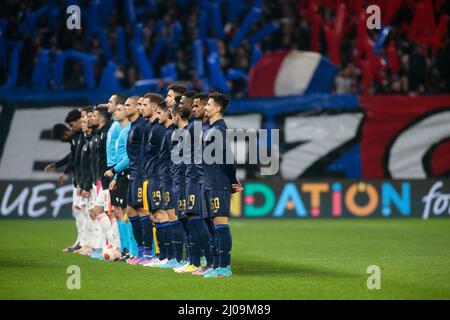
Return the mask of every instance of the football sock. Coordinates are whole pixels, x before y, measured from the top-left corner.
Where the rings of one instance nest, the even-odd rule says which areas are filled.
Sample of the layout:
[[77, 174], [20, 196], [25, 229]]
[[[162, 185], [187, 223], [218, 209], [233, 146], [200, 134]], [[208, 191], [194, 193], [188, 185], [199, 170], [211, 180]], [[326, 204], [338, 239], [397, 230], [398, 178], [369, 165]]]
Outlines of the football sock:
[[134, 257], [138, 255], [138, 245], [134, 237], [132, 223], [127, 221], [126, 226], [127, 231], [128, 235], [128, 239], [130, 254]]
[[218, 240], [219, 255], [220, 257], [219, 263], [219, 267], [226, 267], [230, 265], [231, 255], [232, 243], [232, 239], [230, 229], [228, 224], [221, 224], [215, 226]]
[[170, 251], [171, 247], [171, 239], [170, 234], [171, 228], [170, 230], [171, 223], [169, 222], [163, 222], [165, 223], [161, 223], [160, 228], [163, 232], [164, 236], [164, 244], [163, 248], [165, 251], [165, 257], [168, 258], [169, 258]]
[[162, 223], [155, 223], [157, 239], [160, 253], [159, 254], [159, 259], [162, 260], [166, 259], [166, 255], [167, 251], [165, 247], [166, 242], [164, 228], [162, 228]]
[[96, 218], [99, 222], [101, 229], [101, 230], [106, 237], [108, 244], [115, 244], [115, 241], [113, 233], [111, 221], [106, 213], [102, 213]]
[[173, 223], [174, 235], [173, 240], [173, 244], [175, 251], [175, 257], [179, 263], [180, 261], [181, 263], [183, 256], [183, 248], [184, 230], [181, 222], [177, 220]]
[[73, 217], [74, 215], [77, 231], [77, 238], [75, 242], [76, 243], [80, 243], [82, 236], [83, 222], [83, 212], [80, 208], [76, 207], [73, 207]]
[[129, 217], [130, 222], [132, 227], [133, 235], [138, 247], [143, 245], [143, 237], [142, 233], [143, 233], [142, 227], [143, 225], [141, 221], [139, 216], [134, 216], [136, 217]]
[[113, 243], [115, 246], [120, 248], [121, 251], [123, 248], [121, 245], [119, 230], [118, 226], [118, 222], [116, 218], [114, 216], [111, 220], [111, 224], [113, 239]]
[[143, 233], [142, 231], [143, 237], [144, 245], [146, 252], [145, 254], [151, 255], [152, 253], [153, 239], [153, 229], [152, 222], [149, 215], [140, 217]]
[[197, 217], [192, 219], [191, 218], [190, 222], [197, 236], [198, 241], [198, 245], [206, 259], [208, 267], [213, 265], [213, 257], [210, 245], [210, 234], [203, 219], [199, 218], [201, 217]]
[[189, 221], [186, 219], [182, 219], [181, 222], [183, 229], [184, 233], [183, 234], [183, 243], [185, 248], [186, 258], [190, 263], [191, 261], [190, 250], [189, 231], [187, 227], [187, 222]]
[[208, 230], [210, 234], [210, 246], [213, 257], [213, 268], [217, 268], [219, 265], [219, 255], [217, 243], [218, 240], [214, 224], [212, 218], [207, 218], [209, 219], [205, 219], [205, 222]]
[[174, 222], [169, 222], [166, 228], [166, 239], [168, 243], [166, 244], [167, 246], [167, 259], [171, 260], [175, 258], [174, 238], [174, 229], [175, 227]]
[[128, 233], [127, 235], [128, 230], [123, 221], [119, 220], [117, 222], [118, 232], [119, 230], [120, 246], [122, 252], [125, 248], [130, 251], [128, 241], [129, 237]]
[[189, 220], [186, 225], [188, 229], [189, 234], [190, 248], [191, 264], [197, 267], [201, 266], [200, 265], [200, 260], [201, 252], [198, 239], [198, 236], [194, 227], [194, 225], [191, 220]]

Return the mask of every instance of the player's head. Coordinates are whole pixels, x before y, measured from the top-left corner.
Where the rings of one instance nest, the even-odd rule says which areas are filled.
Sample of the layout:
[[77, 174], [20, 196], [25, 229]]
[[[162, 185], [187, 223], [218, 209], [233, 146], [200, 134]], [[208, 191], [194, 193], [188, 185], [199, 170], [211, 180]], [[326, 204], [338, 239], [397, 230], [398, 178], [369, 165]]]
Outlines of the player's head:
[[166, 103], [170, 106], [173, 104], [174, 100], [176, 97], [181, 95], [187, 91], [187, 87], [185, 85], [178, 83], [174, 83], [170, 85], [169, 85], [167, 89], [168, 90], [167, 95], [165, 99]]
[[169, 107], [165, 101], [164, 101], [158, 105], [157, 110], [157, 115], [160, 124], [166, 125], [168, 121], [172, 121], [171, 120], [169, 117]]
[[186, 92], [182, 94], [180, 101], [180, 106], [182, 110], [183, 114], [188, 115], [186, 116], [190, 117], [192, 113], [193, 104], [196, 93], [195, 91], [186, 91]]
[[[68, 142], [72, 136], [72, 132], [70, 128], [69, 128], [65, 125], [61, 123], [57, 123], [59, 124], [55, 124], [52, 129], [52, 135], [53, 139], [59, 140], [63, 142]], [[80, 131], [81, 129], [81, 119], [80, 121]]]
[[205, 118], [205, 107], [208, 101], [209, 94], [205, 93], [197, 93], [194, 98], [192, 111], [194, 116], [195, 117], [201, 119]]
[[[172, 115], [172, 109], [179, 104], [181, 97], [182, 96], [176, 96], [171, 105], [168, 105], [168, 111], [169, 119], [172, 120], [173, 120]], [[167, 102], [166, 103], [167, 105]]]
[[144, 99], [143, 96], [140, 96], [137, 103], [137, 109], [140, 115], [143, 115], [142, 107], [143, 99]]
[[92, 106], [88, 106], [83, 108], [81, 114], [82, 112], [82, 120], [85, 120], [89, 128], [92, 128], [93, 124], [92, 123], [92, 118], [93, 108]]
[[124, 105], [120, 104], [121, 105], [118, 105], [116, 110], [115, 113], [115, 119], [120, 122], [127, 118], [126, 109]]
[[111, 118], [111, 114], [108, 111], [107, 105], [105, 104], [98, 104], [94, 109], [93, 115], [92, 117], [93, 125], [102, 127], [109, 122]]
[[163, 102], [164, 102], [164, 98], [160, 95], [155, 93], [148, 93], [144, 95], [143, 105], [144, 113], [145, 114], [143, 114], [145, 118], [151, 118], [156, 116], [157, 106]]
[[82, 118], [81, 126], [83, 134], [84, 133], [89, 133], [91, 131], [91, 127], [89, 125], [89, 120], [86, 112], [86, 116]]
[[176, 127], [180, 128], [184, 126], [183, 125], [187, 123], [189, 119], [189, 114], [186, 114], [183, 110], [183, 109], [180, 102], [179, 104], [174, 104], [171, 109], [171, 113], [172, 119]]
[[115, 93], [113, 94], [112, 94], [108, 101], [107, 106], [108, 104], [108, 111], [112, 114], [113, 114], [119, 104], [124, 104], [126, 99], [126, 97], [121, 93]]
[[227, 109], [229, 104], [229, 100], [228, 96], [218, 92], [214, 92], [209, 94], [208, 101], [205, 107], [205, 111], [206, 117], [210, 119], [217, 116], [223, 116], [223, 115]]
[[[135, 116], [138, 112], [138, 104], [139, 96], [130, 96], [125, 102], [123, 106], [124, 106], [124, 111], [127, 117], [130, 117]], [[117, 120], [121, 121], [118, 119], [117, 119]]]
[[65, 119], [65, 122], [71, 127], [72, 131], [76, 133], [81, 131], [81, 112], [78, 110], [80, 109], [72, 109], [67, 115]]

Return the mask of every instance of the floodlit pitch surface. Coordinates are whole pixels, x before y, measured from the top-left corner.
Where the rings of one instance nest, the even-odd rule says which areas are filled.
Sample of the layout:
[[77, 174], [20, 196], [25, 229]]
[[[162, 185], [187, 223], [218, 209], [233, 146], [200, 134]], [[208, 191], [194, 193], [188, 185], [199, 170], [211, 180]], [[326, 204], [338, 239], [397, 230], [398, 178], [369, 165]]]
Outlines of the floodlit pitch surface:
[[[61, 249], [74, 239], [74, 222], [69, 220], [0, 221], [0, 299], [7, 299], [450, 299], [450, 219], [442, 218], [425, 221], [419, 219], [291, 220], [232, 220], [233, 246], [232, 262], [234, 275], [229, 279], [206, 279], [188, 274], [177, 274], [170, 270], [128, 265], [122, 262], [112, 262], [100, 261], [74, 254], [63, 253]], [[71, 275], [66, 272], [70, 265], [79, 266], [81, 274], [81, 289], [68, 290], [66, 281]], [[380, 283], [381, 289], [368, 289], [367, 280], [372, 275], [367, 273], [367, 268], [372, 265], [379, 266], [381, 274]]]

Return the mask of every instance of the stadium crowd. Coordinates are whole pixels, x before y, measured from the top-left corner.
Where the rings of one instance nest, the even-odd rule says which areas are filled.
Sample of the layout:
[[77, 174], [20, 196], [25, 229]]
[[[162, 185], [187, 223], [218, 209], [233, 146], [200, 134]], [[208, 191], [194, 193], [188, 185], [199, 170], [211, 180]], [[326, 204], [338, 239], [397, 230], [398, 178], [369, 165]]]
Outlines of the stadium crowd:
[[[237, 1], [233, 0], [203, 1], [184, 0], [150, 1], [134, 1], [115, 1], [111, 12], [99, 11], [95, 24], [102, 25], [112, 52], [112, 59], [118, 66], [115, 75], [123, 88], [130, 88], [143, 76], [130, 47], [130, 43], [136, 39], [136, 23], [142, 23], [142, 43], [154, 69], [155, 78], [162, 78], [161, 71], [163, 66], [174, 63], [176, 79], [191, 83], [194, 89], [203, 90], [206, 79], [197, 75], [193, 47], [194, 40], [211, 38], [215, 39], [221, 68], [226, 78], [230, 94], [235, 97], [247, 96], [247, 76], [250, 69], [261, 56], [280, 49], [294, 49], [320, 52], [338, 64], [340, 68], [335, 80], [334, 93], [372, 93], [425, 94], [450, 92], [450, 41], [448, 25], [449, 2], [437, 0], [371, 1], [382, 8], [383, 25], [390, 28], [375, 57], [369, 57], [367, 52], [362, 52], [358, 27], [358, 17], [367, 4], [363, 1], [340, 1], [318, 0]], [[52, 53], [71, 49], [91, 53], [99, 58], [95, 66], [95, 75], [97, 83], [107, 62], [100, 39], [86, 27], [68, 32], [66, 25], [67, 15], [65, 11], [66, 1], [53, 1], [54, 8], [61, 8], [55, 19], [49, 19], [47, 15], [40, 16], [33, 28], [22, 27], [28, 13], [35, 12], [48, 1], [10, 1], [2, 13], [3, 58], [7, 56], [5, 43], [20, 40], [24, 43], [20, 54], [18, 86], [30, 87], [33, 70], [41, 48], [50, 49]], [[78, 89], [86, 87], [82, 62], [75, 61], [64, 66], [64, 89]], [[343, 29], [339, 38], [337, 58], [330, 54], [331, 43], [327, 36], [336, 24], [341, 4], [345, 4]], [[259, 6], [263, 12], [253, 20], [246, 36], [237, 45], [232, 41], [235, 35], [244, 24], [251, 9]], [[123, 28], [126, 40], [126, 59], [118, 59], [118, 28]], [[5, 83], [8, 73], [8, 63], [0, 58], [0, 83]], [[365, 30], [370, 42], [375, 43], [383, 30]], [[80, 0], [82, 12], [87, 12], [94, 1]], [[266, 26], [270, 29], [262, 39], [250, 39]], [[371, 66], [364, 65], [364, 60], [377, 59]], [[219, 5], [218, 11], [204, 9], [208, 6]], [[393, 16], [387, 25], [385, 14]], [[434, 43], [424, 39], [433, 35]], [[130, 2], [134, 4], [133, 11], [127, 6]], [[214, 24], [221, 20], [218, 30]], [[204, 44], [204, 52], [210, 49]], [[208, 55], [203, 54], [202, 58], [206, 60]], [[214, 13], [219, 12], [219, 19]]]

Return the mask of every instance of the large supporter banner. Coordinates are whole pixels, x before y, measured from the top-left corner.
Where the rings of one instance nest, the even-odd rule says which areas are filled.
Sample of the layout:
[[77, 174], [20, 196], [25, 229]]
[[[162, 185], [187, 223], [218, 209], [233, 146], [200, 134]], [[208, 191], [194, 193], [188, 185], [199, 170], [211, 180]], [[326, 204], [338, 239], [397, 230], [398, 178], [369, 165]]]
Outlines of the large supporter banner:
[[[248, 180], [243, 183], [244, 189], [242, 193], [233, 194], [231, 205], [231, 215], [233, 219], [244, 218], [250, 219], [261, 218], [272, 218], [313, 219], [326, 218], [330, 219], [357, 218], [363, 219], [370, 218], [408, 218], [413, 217], [426, 219], [442, 217], [450, 218], [450, 180], [441, 179], [436, 180], [323, 180], [279, 181], [272, 179], [264, 180]], [[32, 219], [45, 218], [71, 218], [72, 185], [58, 186], [53, 182], [10, 182], [0, 181], [0, 218]]]
[[[337, 200], [326, 200], [325, 193], [336, 195], [339, 184], [330, 181], [340, 181], [341, 194], [355, 181], [363, 181], [374, 179], [392, 179], [373, 183], [378, 193], [377, 206], [368, 216], [448, 216], [448, 195], [445, 178], [450, 176], [450, 95], [420, 96], [416, 97], [400, 96], [344, 96], [316, 94], [296, 97], [243, 100], [234, 101], [226, 118], [229, 128], [254, 129], [266, 128], [279, 130], [279, 145], [271, 151], [278, 153], [280, 162], [279, 173], [275, 176], [257, 176], [261, 169], [256, 165], [243, 165], [248, 156], [249, 141], [241, 142], [237, 156], [239, 178], [247, 183], [247, 187], [243, 194], [234, 196], [233, 215], [237, 217], [325, 217], [331, 214], [332, 218], [357, 216], [361, 213], [341, 196], [342, 210], [340, 215], [332, 215]], [[27, 107], [3, 106], [0, 118], [0, 218], [70, 217], [71, 185], [60, 187], [56, 185], [57, 173], [46, 174], [42, 171], [45, 165], [60, 159], [69, 152], [69, 145], [51, 139], [51, 129], [54, 123], [62, 122], [71, 106]], [[328, 181], [328, 190], [319, 196], [310, 199], [302, 195], [305, 181], [315, 179]], [[259, 182], [272, 192], [262, 209], [253, 204], [259, 201], [259, 192], [254, 196], [248, 193], [256, 188]], [[426, 210], [423, 199], [437, 182], [429, 179], [441, 179], [442, 185], [436, 192], [436, 197]], [[399, 194], [391, 193], [392, 211], [388, 214], [384, 205], [383, 195], [388, 194], [390, 183]], [[285, 193], [299, 191], [301, 201], [292, 199], [284, 205]], [[406, 194], [410, 195], [408, 210], [399, 208], [400, 199], [406, 203]], [[290, 210], [293, 204], [295, 211]]]
[[360, 107], [365, 110], [366, 118], [362, 127], [361, 152], [362, 176], [366, 178], [384, 178], [407, 179], [414, 178], [418, 179], [430, 177], [450, 176], [450, 95], [423, 96], [417, 97], [388, 96], [360, 96]]

